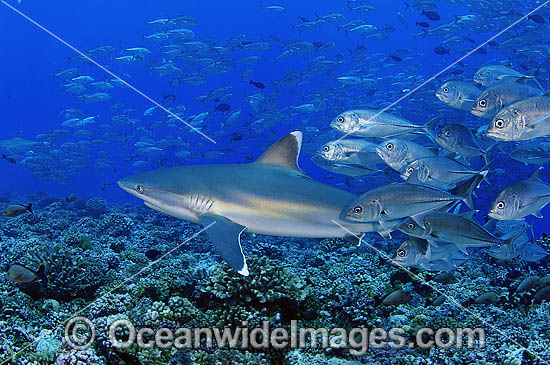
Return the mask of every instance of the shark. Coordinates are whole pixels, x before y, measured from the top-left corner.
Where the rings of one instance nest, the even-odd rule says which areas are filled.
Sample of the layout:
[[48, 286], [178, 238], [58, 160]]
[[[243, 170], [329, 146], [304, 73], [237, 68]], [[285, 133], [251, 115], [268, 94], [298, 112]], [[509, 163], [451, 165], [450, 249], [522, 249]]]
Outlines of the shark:
[[347, 222], [339, 218], [342, 210], [357, 195], [312, 179], [301, 170], [298, 163], [302, 142], [302, 132], [295, 131], [278, 140], [257, 159], [250, 163], [189, 165], [159, 169], [124, 178], [118, 181], [118, 185], [125, 191], [142, 200], [146, 206], [162, 213], [207, 227], [206, 232], [215, 249], [228, 264], [241, 275], [248, 276], [249, 272], [246, 260], [241, 247], [241, 235], [244, 231], [257, 234], [288, 237], [327, 238], [332, 237], [349, 239], [360, 244], [365, 232], [378, 232], [383, 235], [397, 227], [401, 220], [385, 222], [383, 227], [377, 222]]

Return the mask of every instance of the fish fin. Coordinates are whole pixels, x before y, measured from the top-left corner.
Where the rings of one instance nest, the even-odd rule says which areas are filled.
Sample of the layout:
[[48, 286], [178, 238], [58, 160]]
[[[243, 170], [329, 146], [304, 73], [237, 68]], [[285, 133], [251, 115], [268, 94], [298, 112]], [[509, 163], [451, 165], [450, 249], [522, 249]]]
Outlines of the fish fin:
[[529, 127], [532, 129], [537, 125], [549, 119], [550, 119], [550, 116], [547, 116], [540, 118], [530, 123], [529, 122]]
[[300, 153], [302, 142], [302, 133], [299, 131], [295, 131], [280, 139], [276, 142], [255, 161], [255, 163], [268, 165], [272, 165], [289, 168], [305, 175], [298, 165], [298, 158]]
[[532, 214], [534, 216], [537, 218], [544, 218], [540, 210]]
[[527, 225], [525, 225], [516, 232], [512, 232], [506, 235], [501, 237], [501, 238], [504, 242], [504, 244], [508, 245], [513, 243], [514, 241], [520, 237], [525, 233], [529, 226]]
[[411, 216], [411, 219], [416, 223], [422, 228], [425, 229], [424, 217], [430, 212], [423, 212], [415, 215]]
[[362, 242], [362, 240], [365, 235], [365, 233], [361, 233], [363, 234], [349, 234], [343, 237], [346, 241], [351, 242], [357, 245], [357, 247], [360, 247]]
[[467, 247], [466, 246], [458, 245], [456, 246], [460, 251], [461, 252], [467, 256], [469, 255], [467, 249]]
[[410, 236], [409, 235], [409, 239], [412, 243], [415, 248], [424, 256], [426, 255], [430, 246], [428, 241], [424, 239], [416, 237]]
[[474, 221], [475, 214], [479, 211], [476, 210], [472, 210], [474, 211], [470, 211], [460, 214], [460, 216], [468, 220], [473, 221]]
[[476, 175], [469, 180], [449, 191], [451, 194], [462, 197], [462, 199], [464, 202], [470, 209], [475, 210], [475, 207], [472, 198], [472, 193], [482, 181], [484, 177], [480, 174]]
[[240, 239], [241, 234], [246, 228], [231, 221], [225, 217], [208, 214], [200, 216], [200, 222], [205, 226], [212, 224], [206, 231], [207, 234], [210, 240], [223, 259], [236, 271], [241, 275], [248, 276], [249, 272], [245, 258], [243, 254]]
[[422, 128], [426, 133], [426, 135], [432, 142], [433, 143], [437, 145], [435, 141], [435, 136], [434, 131], [435, 127], [441, 119], [442, 117], [441, 115], [433, 118], [422, 126]]
[[32, 214], [34, 214], [32, 208], [32, 202], [30, 202], [25, 208]]
[[474, 102], [475, 100], [474, 99], [466, 98], [462, 98], [463, 101], [470, 102]]
[[541, 168], [543, 167], [539, 168], [530, 176], [529, 180], [539, 181], [542, 182], [542, 181], [539, 176], [540, 175], [540, 171], [544, 168]]
[[378, 232], [380, 236], [386, 239], [390, 239], [392, 238], [391, 233], [392, 232], [385, 230], [387, 231], [384, 231]]

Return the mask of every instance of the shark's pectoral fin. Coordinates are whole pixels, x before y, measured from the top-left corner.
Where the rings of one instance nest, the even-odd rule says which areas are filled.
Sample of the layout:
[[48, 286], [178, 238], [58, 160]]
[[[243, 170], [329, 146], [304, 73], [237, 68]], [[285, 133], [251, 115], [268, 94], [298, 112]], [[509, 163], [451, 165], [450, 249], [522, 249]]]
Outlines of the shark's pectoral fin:
[[344, 237], [345, 240], [349, 242], [351, 242], [357, 245], [358, 248], [361, 244], [362, 243], [362, 239], [365, 235], [365, 233], [360, 233], [362, 234], [349, 234], [345, 236]]
[[245, 257], [243, 256], [240, 240], [240, 235], [246, 228], [231, 221], [225, 217], [208, 214], [200, 216], [200, 222], [205, 226], [212, 224], [206, 231], [207, 234], [210, 240], [223, 259], [235, 270], [241, 275], [248, 276], [249, 273]]

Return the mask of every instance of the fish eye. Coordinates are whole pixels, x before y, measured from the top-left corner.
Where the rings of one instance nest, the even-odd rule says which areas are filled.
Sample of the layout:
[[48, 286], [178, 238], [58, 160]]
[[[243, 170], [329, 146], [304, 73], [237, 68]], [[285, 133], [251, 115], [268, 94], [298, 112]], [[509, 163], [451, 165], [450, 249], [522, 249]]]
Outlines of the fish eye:
[[448, 87], [444, 87], [446, 88], [443, 88], [443, 92], [448, 93], [449, 92], [449, 88]]
[[506, 204], [502, 201], [501, 201], [497, 203], [497, 208], [500, 209], [504, 209], [505, 205]]
[[329, 147], [328, 146], [324, 146], [323, 149], [324, 152], [328, 152], [329, 151]]
[[499, 119], [495, 122], [495, 126], [500, 129], [504, 127], [504, 121], [505, 120]]
[[394, 147], [392, 143], [388, 143], [387, 145], [386, 143], [386, 148], [391, 151], [392, 149], [393, 151], [393, 147]]
[[353, 209], [354, 213], [359, 214], [361, 214], [363, 210], [361, 206], [355, 206]]
[[344, 118], [341, 116], [340, 115], [337, 119], [337, 122], [341, 123], [344, 122]]
[[144, 191], [144, 190], [143, 186], [139, 185], [137, 185], [135, 189], [138, 193], [142, 194]]
[[478, 104], [478, 105], [482, 107], [486, 107], [487, 105], [487, 101], [484, 99], [483, 99], [479, 101]]
[[404, 257], [406, 253], [405, 250], [401, 249], [402, 250], [398, 250], [397, 255], [400, 257]]
[[446, 137], [450, 137], [451, 133], [451, 131], [450, 130], [446, 130], [444, 133], [444, 134]]
[[478, 74], [479, 76], [483, 76], [483, 72], [479, 72]]
[[412, 174], [414, 170], [412, 167], [410, 168], [408, 168], [407, 171], [408, 174]]
[[413, 229], [415, 227], [413, 223], [408, 223], [407, 225], [408, 229]]

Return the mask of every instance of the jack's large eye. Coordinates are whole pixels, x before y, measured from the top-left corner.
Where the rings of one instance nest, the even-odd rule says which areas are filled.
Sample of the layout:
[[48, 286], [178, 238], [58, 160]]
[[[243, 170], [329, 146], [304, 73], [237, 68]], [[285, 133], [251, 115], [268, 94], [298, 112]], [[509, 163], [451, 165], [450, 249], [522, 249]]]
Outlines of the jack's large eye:
[[408, 174], [412, 174], [414, 171], [415, 170], [411, 167], [412, 168], [408, 168], [407, 171]]
[[324, 146], [323, 149], [324, 152], [328, 152], [329, 151], [329, 147], [328, 146]]
[[487, 105], [487, 101], [485, 99], [481, 99], [478, 103], [479, 106], [482, 107], [486, 107]]
[[144, 191], [144, 190], [143, 186], [139, 185], [137, 185], [135, 189], [138, 193], [142, 194]]
[[361, 214], [363, 210], [361, 206], [355, 206], [353, 209], [354, 213], [359, 214]]
[[451, 133], [451, 131], [450, 130], [446, 130], [444, 133], [444, 134], [446, 137], [450, 137]]
[[502, 129], [504, 126], [504, 120], [500, 119], [499, 118], [496, 122], [495, 120], [495, 126], [500, 129]]
[[408, 223], [407, 226], [407, 228], [412, 230], [413, 228], [414, 230], [415, 225], [412, 223]]
[[449, 92], [449, 88], [448, 87], [444, 87], [443, 90], [444, 93], [448, 93]]
[[404, 257], [406, 253], [406, 251], [401, 249], [402, 250], [398, 250], [397, 255], [400, 257]]
[[344, 118], [341, 116], [340, 115], [337, 119], [337, 122], [341, 123], [344, 122]]
[[391, 143], [387, 143], [386, 146], [386, 148], [390, 151], [392, 151], [394, 147], [395, 146]]
[[502, 201], [501, 201], [497, 203], [497, 208], [500, 209], [504, 209], [505, 205], [506, 204]]
[[479, 76], [483, 76], [483, 72], [479, 72], [478, 74]]

